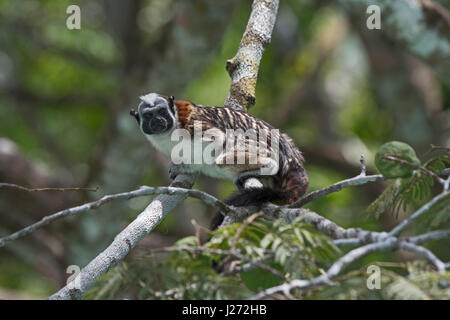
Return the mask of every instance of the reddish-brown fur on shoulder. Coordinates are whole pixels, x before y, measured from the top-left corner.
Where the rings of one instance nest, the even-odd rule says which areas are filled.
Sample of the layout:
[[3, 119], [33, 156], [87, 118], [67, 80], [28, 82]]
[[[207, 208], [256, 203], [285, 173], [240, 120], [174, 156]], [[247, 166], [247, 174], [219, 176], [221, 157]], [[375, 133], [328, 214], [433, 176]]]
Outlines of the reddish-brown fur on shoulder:
[[[180, 128], [185, 128], [190, 119], [192, 111], [193, 111], [193, 107], [192, 103], [186, 100], [174, 100], [174, 103], [177, 109], [178, 115], [178, 123], [179, 121]], [[159, 96], [162, 97], [168, 101], [169, 101], [169, 97], [165, 95], [160, 94]]]
[[193, 106], [189, 101], [181, 100], [175, 100], [174, 102], [178, 112], [178, 120], [181, 128], [185, 128], [190, 119], [193, 110]]

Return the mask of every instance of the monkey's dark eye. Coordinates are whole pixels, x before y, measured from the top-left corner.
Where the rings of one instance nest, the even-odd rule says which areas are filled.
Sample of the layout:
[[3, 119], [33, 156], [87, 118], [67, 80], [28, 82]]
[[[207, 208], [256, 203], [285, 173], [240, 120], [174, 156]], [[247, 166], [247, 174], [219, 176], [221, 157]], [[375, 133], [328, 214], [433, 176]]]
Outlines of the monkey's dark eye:
[[166, 109], [159, 109], [158, 112], [159, 115], [163, 116], [167, 116], [167, 112]]

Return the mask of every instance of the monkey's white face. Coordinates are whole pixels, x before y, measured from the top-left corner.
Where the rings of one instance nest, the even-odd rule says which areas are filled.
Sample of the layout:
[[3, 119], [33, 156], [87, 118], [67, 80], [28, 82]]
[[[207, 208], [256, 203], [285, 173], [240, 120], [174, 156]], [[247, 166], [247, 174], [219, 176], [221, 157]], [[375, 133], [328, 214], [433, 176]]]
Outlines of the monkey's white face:
[[176, 126], [176, 109], [173, 104], [169, 102], [164, 98], [154, 93], [150, 93], [140, 98], [142, 101], [138, 107], [138, 111], [135, 116], [143, 133], [148, 135], [165, 133], [170, 131]]

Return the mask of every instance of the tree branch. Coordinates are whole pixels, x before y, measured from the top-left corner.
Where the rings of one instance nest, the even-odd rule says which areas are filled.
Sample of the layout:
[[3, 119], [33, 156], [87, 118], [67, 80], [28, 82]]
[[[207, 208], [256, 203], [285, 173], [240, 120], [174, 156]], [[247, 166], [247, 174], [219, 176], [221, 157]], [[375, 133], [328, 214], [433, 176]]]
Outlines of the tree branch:
[[15, 184], [9, 183], [0, 183], [0, 189], [3, 188], [7, 188], [24, 191], [28, 192], [32, 192], [53, 191], [63, 192], [68, 191], [94, 191], [94, 192], [98, 190], [98, 187], [94, 188], [80, 187], [64, 187], [66, 188], [58, 187], [54, 187], [34, 188], [30, 188]]
[[400, 163], [405, 165], [422, 171], [426, 174], [430, 176], [439, 183], [443, 185], [445, 187], [446, 182], [447, 181], [441, 178], [430, 170], [425, 167], [421, 165], [418, 165], [414, 163], [401, 159], [401, 158], [394, 154], [386, 154], [381, 157], [389, 161]]
[[288, 207], [292, 208], [301, 207], [310, 202], [318, 198], [322, 197], [331, 193], [337, 192], [345, 188], [366, 184], [366, 183], [382, 181], [386, 180], [385, 176], [380, 175], [376, 175], [364, 176], [359, 175], [352, 178], [341, 181], [335, 184], [312, 192], [304, 196]]
[[450, 230], [438, 230], [436, 231], [430, 232], [425, 234], [409, 238], [409, 239], [406, 240], [408, 241], [415, 244], [420, 244], [427, 241], [444, 239], [445, 238], [450, 238]]
[[439, 272], [444, 272], [446, 268], [445, 269], [445, 264], [438, 258], [429, 250], [425, 248], [412, 243], [404, 242], [400, 242], [399, 247], [400, 249], [416, 253], [422, 256], [428, 260], [436, 267]]
[[232, 80], [230, 90], [224, 106], [229, 107], [246, 110], [255, 104], [255, 91], [260, 61], [267, 46], [270, 42], [273, 28], [275, 24], [277, 12], [279, 4], [279, 0], [254, 0], [249, 20], [237, 53], [233, 58], [227, 61], [226, 68]]
[[388, 236], [395, 236], [399, 234], [400, 233], [416, 219], [426, 212], [434, 205], [449, 195], [450, 195], [450, 191], [446, 190], [436, 196], [431, 200], [425, 204], [419, 209], [412, 214], [412, 215], [405, 219], [393, 229], [389, 232]]
[[[53, 295], [48, 299], [78, 299], [84, 293], [93, 286], [96, 280], [126, 256], [136, 244], [151, 232], [173, 208], [186, 198], [187, 194], [183, 194], [165, 195], [160, 195], [154, 199], [138, 217], [121, 232], [117, 235], [112, 243], [101, 253], [96, 257], [85, 267], [80, 272], [71, 283], [75, 285], [67, 285]], [[191, 175], [183, 175], [179, 174], [170, 186], [173, 187], [179, 187], [188, 188], [192, 187], [196, 177]]]
[[59, 211], [43, 218], [39, 221], [20, 230], [6, 237], [0, 238], [0, 247], [11, 241], [27, 235], [57, 219], [82, 213], [99, 207], [112, 201], [125, 199], [127, 200], [138, 197], [152, 195], [159, 195], [163, 194], [168, 195], [181, 195], [196, 198], [208, 205], [214, 206], [224, 213], [224, 214], [235, 210], [220, 200], [205, 192], [198, 190], [193, 190], [185, 188], [174, 187], [174, 182], [168, 187], [153, 187], [143, 186], [136, 190], [115, 194], [105, 196], [98, 200], [87, 203], [82, 205]]
[[366, 163], [363, 155], [362, 154], [360, 159], [361, 165], [361, 173], [358, 175], [352, 178], [344, 180], [332, 185], [312, 192], [304, 196], [288, 207], [292, 208], [296, 208], [301, 207], [310, 202], [318, 198], [326, 195], [332, 193], [340, 191], [344, 188], [356, 186], [372, 182], [384, 181], [386, 178], [380, 174], [367, 176], [366, 173]]

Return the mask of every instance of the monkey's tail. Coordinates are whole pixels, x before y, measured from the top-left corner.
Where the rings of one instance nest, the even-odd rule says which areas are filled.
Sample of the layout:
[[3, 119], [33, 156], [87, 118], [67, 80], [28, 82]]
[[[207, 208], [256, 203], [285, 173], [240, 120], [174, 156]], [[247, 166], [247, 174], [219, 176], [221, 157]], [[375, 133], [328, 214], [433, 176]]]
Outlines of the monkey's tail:
[[[303, 167], [290, 168], [282, 179], [285, 181], [285, 187], [280, 190], [265, 187], [261, 188], [248, 188], [240, 190], [232, 195], [224, 201], [226, 204], [237, 207], [250, 206], [258, 206], [264, 204], [262, 203], [270, 202], [281, 205], [291, 204], [301, 197], [306, 191], [309, 183], [307, 175]], [[223, 222], [224, 216], [219, 212], [213, 219], [211, 223], [211, 230], [215, 230]]]
[[260, 188], [247, 188], [240, 190], [224, 201], [229, 205], [238, 207], [247, 206], [257, 206], [267, 202], [271, 202], [280, 205], [291, 204], [301, 197], [307, 190], [309, 182], [305, 169], [301, 166], [291, 166], [282, 177], [284, 187], [281, 189], [274, 189], [266, 187]]
[[[273, 202], [278, 201], [285, 198], [286, 194], [280, 190], [275, 190], [267, 187], [257, 188], [248, 188], [237, 191], [224, 201], [226, 204], [237, 207], [252, 206], [258, 206], [266, 202]], [[210, 225], [210, 229], [213, 230], [217, 229], [222, 223], [224, 219], [224, 215], [219, 211], [213, 218]]]

